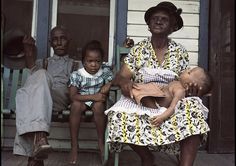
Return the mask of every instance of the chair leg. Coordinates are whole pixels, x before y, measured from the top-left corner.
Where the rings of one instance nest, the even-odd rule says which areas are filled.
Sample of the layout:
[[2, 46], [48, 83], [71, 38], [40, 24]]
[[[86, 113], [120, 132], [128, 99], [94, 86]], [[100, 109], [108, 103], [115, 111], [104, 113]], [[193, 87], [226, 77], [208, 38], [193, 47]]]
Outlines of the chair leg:
[[119, 152], [115, 152], [114, 166], [119, 166]]
[[107, 142], [106, 142], [108, 135], [108, 130], [106, 126], [105, 135], [105, 140], [104, 153], [104, 162], [105, 164], [108, 160], [109, 156], [109, 147]]

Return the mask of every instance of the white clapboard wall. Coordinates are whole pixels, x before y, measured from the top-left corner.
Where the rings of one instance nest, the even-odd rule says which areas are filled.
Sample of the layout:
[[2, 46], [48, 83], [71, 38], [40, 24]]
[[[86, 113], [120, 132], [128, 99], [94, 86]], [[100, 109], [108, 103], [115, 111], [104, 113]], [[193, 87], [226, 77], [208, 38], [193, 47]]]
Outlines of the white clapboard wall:
[[[188, 50], [190, 58], [190, 65], [194, 66], [198, 64], [199, 41], [199, 20], [200, 4], [200, 0], [168, 0], [177, 6], [177, 8], [182, 8], [182, 13], [181, 15], [183, 19], [184, 23], [184, 27], [178, 31], [171, 34], [170, 37], [176, 41], [177, 42], [181, 44]], [[152, 34], [148, 31], [148, 27], [146, 24], [144, 20], [144, 15], [146, 10], [151, 7], [156, 5], [163, 1], [157, 0], [128, 0], [127, 26], [127, 36], [133, 39], [135, 43], [136, 43], [151, 35]]]

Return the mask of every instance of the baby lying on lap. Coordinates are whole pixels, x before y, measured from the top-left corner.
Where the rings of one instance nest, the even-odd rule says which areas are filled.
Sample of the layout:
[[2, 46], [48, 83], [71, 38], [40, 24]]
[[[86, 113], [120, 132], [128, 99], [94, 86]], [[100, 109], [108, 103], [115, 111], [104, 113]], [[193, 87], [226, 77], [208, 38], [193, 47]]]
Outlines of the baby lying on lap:
[[158, 85], [157, 83], [153, 82], [148, 83], [144, 84], [135, 84], [134, 83], [132, 92], [133, 96], [133, 99], [135, 99], [136, 103], [143, 106], [156, 109], [156, 108], [165, 107], [166, 109], [164, 112], [151, 118], [151, 122], [153, 125], [160, 126], [163, 122], [163, 121], [167, 119], [172, 115], [174, 114], [175, 108], [179, 100], [183, 99], [186, 95], [187, 94], [185, 94], [188, 83], [195, 83], [200, 87], [202, 88], [202, 94], [204, 95], [208, 95], [212, 87], [212, 79], [211, 77], [203, 68], [199, 67], [194, 67], [196, 68], [188, 69], [184, 70], [181, 74], [178, 80], [170, 82], [168, 85], [164, 86]]

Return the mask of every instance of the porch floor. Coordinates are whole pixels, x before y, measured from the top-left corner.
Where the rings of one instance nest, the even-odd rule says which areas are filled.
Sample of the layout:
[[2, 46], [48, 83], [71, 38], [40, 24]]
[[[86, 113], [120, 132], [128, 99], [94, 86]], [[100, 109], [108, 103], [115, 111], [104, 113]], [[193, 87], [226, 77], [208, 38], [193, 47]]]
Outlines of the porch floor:
[[[234, 166], [235, 164], [235, 157], [234, 153], [232, 154], [209, 154], [205, 151], [199, 151], [197, 155], [197, 157], [195, 161], [194, 166]], [[26, 166], [27, 164], [27, 158], [25, 157], [19, 156], [15, 156], [12, 154], [12, 150], [2, 150], [1, 153], [2, 158], [1, 159], [1, 165], [4, 166]], [[93, 150], [94, 151], [83, 151], [79, 152], [79, 166], [98, 166], [102, 165], [100, 163], [99, 156], [97, 151]], [[49, 155], [49, 157], [44, 163], [45, 166], [67, 166], [67, 160], [69, 153], [70, 152], [60, 151], [55, 151]], [[120, 154], [119, 165], [122, 166], [141, 166], [140, 160], [136, 153], [132, 151], [128, 150], [121, 152]], [[177, 164], [177, 159], [173, 156], [162, 153], [157, 152], [153, 152], [156, 158], [157, 163], [161, 166], [176, 166]], [[110, 163], [109, 165], [112, 165], [112, 159]]]

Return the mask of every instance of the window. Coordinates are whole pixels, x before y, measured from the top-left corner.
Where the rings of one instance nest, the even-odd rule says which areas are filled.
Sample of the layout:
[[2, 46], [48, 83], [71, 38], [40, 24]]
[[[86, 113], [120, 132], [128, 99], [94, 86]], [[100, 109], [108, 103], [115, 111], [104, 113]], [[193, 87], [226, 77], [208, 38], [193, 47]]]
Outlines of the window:
[[[52, 22], [54, 22], [58, 25], [65, 26], [68, 30], [70, 34], [72, 39], [69, 50], [69, 55], [74, 59], [81, 59], [81, 49], [88, 41], [93, 40], [97, 40], [101, 42], [105, 52], [105, 61], [108, 61], [109, 42], [110, 14], [110, 0], [89, 0], [91, 1], [83, 0], [57, 0], [59, 1], [54, 1], [54, 5], [57, 5], [57, 16], [53, 17]], [[52, 27], [56, 25], [52, 25]]]

